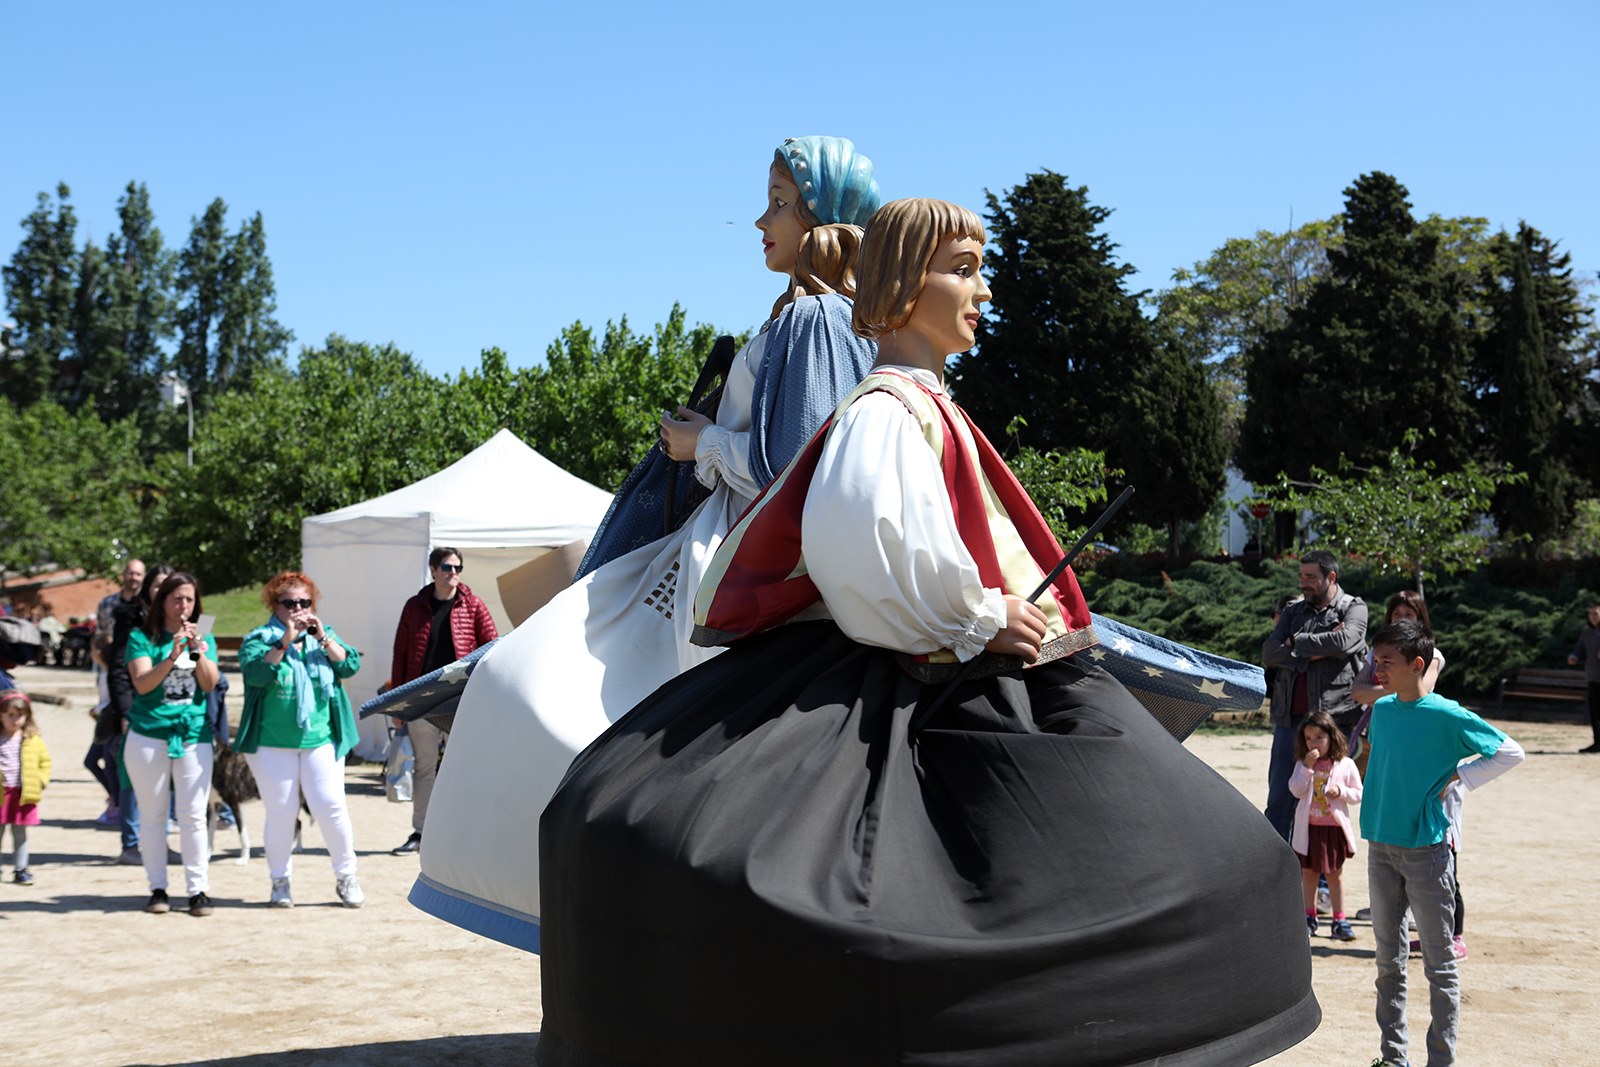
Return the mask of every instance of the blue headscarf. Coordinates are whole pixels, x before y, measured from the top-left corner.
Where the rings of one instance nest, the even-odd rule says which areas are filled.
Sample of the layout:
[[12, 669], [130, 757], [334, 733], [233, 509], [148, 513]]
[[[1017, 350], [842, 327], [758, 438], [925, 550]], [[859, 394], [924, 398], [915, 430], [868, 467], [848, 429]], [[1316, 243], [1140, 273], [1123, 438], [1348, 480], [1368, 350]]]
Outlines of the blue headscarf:
[[800, 191], [801, 199], [813, 215], [823, 224], [842, 223], [864, 226], [880, 204], [880, 195], [870, 158], [858, 151], [849, 139], [824, 136], [787, 138], [776, 152], [776, 158], [783, 161]]
[[[759, 484], [768, 484], [866, 373], [875, 359], [875, 345], [856, 336], [851, 327], [850, 301], [839, 295], [793, 301], [769, 324], [766, 353], [757, 376], [752, 404], [751, 469]], [[623, 483], [576, 572], [576, 581], [604, 564], [676, 530], [709, 493], [694, 477], [692, 463], [674, 464], [654, 446]], [[821, 224], [843, 223], [864, 226], [881, 202], [871, 160], [845, 138], [812, 136], [786, 139], [775, 151], [775, 161], [784, 164], [800, 191], [802, 202]], [[675, 514], [664, 517], [670, 482]]]

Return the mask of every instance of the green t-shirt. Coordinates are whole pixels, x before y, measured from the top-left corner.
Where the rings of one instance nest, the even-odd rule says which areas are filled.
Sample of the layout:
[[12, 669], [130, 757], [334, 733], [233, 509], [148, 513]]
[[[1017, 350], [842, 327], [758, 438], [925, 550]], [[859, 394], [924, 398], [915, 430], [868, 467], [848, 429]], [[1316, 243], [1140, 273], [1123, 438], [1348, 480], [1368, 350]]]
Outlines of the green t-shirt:
[[[194, 668], [173, 667], [159, 686], [147, 693], [135, 692], [128, 716], [130, 729], [144, 736], [183, 745], [212, 742], [212, 731], [206, 715], [206, 693], [197, 683]], [[154, 666], [168, 656], [174, 643], [172, 635], [163, 633], [161, 641], [152, 640], [143, 629], [135, 629], [129, 634], [124, 662], [146, 657]], [[209, 641], [205, 656], [215, 663], [215, 652]]]
[[1443, 842], [1450, 825], [1439, 795], [1462, 760], [1475, 756], [1492, 757], [1507, 736], [1456, 702], [1434, 693], [1406, 703], [1393, 694], [1376, 701], [1368, 728], [1372, 754], [1366, 772], [1360, 817], [1361, 833], [1365, 839], [1400, 847], [1423, 848]]
[[261, 708], [261, 727], [258, 744], [267, 747], [310, 749], [332, 742], [329, 700], [313, 686], [315, 703], [304, 731], [298, 724], [298, 706], [295, 693], [294, 672], [287, 664], [287, 656], [300, 656], [315, 644], [305, 639], [280, 662], [273, 684], [267, 688]]

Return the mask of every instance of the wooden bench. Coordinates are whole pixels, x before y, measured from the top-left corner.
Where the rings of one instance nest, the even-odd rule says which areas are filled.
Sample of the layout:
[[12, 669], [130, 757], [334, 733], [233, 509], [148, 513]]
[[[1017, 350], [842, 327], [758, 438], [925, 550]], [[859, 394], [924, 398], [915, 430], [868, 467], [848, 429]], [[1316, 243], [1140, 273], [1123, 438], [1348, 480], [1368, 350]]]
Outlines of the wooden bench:
[[1586, 679], [1583, 670], [1524, 667], [1518, 669], [1514, 678], [1501, 678], [1497, 706], [1497, 717], [1506, 717], [1505, 704], [1508, 697], [1514, 700], [1546, 700], [1577, 703], [1582, 714], [1582, 705], [1586, 698]]
[[227, 636], [213, 635], [213, 640], [215, 647], [219, 668], [224, 670], [237, 671], [239, 662], [238, 653], [242, 645], [243, 636]]

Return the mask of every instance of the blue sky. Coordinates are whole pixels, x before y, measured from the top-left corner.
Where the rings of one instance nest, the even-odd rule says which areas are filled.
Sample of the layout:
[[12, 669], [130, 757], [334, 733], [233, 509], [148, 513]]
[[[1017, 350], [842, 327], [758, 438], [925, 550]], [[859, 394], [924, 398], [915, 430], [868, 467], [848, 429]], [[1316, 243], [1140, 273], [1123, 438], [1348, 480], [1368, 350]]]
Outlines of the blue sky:
[[1524, 218], [1561, 242], [1590, 279], [1600, 273], [1600, 152], [1593, 51], [1600, 34], [1600, 6], [1588, 3], [1075, 3], [770, 4], [314, 3], [126, 5], [0, 0], [0, 66], [7, 89], [0, 145], [0, 258], [10, 258], [37, 192], [68, 182], [84, 235], [104, 243], [124, 184], [145, 181], [169, 247], [183, 244], [191, 221], [217, 195], [230, 205], [229, 223], [263, 212], [282, 320], [308, 346], [334, 332], [411, 351], [432, 373], [453, 373], [496, 344], [518, 365], [535, 363], [565, 324], [621, 318], [646, 329], [681, 301], [690, 318], [734, 331], [758, 325], [780, 285], [763, 267], [755, 219], [772, 150], [785, 135], [847, 135], [874, 159], [885, 196], [939, 196], [982, 209], [984, 189], [1001, 192], [1043, 167], [1063, 173], [1114, 212], [1106, 227], [1142, 287], [1154, 288], [1231, 237], [1333, 214], [1358, 173], [1385, 169], [1409, 186], [1416, 214], [1477, 215], [1509, 228]]

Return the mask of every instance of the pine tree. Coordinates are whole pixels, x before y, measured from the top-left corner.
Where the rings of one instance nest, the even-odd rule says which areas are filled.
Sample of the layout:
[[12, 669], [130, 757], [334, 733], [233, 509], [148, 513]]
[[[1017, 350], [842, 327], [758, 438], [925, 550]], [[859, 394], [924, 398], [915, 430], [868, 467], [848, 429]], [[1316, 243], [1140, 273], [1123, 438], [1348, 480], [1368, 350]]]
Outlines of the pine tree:
[[107, 273], [102, 302], [103, 344], [92, 379], [98, 408], [106, 418], [117, 418], [136, 413], [147, 414], [153, 410], [158, 377], [166, 356], [163, 346], [173, 335], [173, 308], [174, 255], [165, 247], [161, 231], [156, 227], [146, 185], [130, 181], [118, 203], [120, 230], [109, 237], [106, 251]]
[[91, 240], [86, 241], [78, 261], [71, 328], [71, 356], [60, 361], [55, 391], [68, 411], [75, 412], [87, 402], [96, 400], [94, 381], [97, 360], [105, 339], [102, 321], [102, 299], [105, 282], [105, 256]]
[[202, 218], [193, 221], [190, 238], [178, 261], [178, 287], [182, 303], [177, 316], [181, 339], [174, 363], [179, 374], [189, 386], [194, 404], [203, 409], [211, 398], [234, 387], [247, 385], [252, 375], [264, 367], [279, 365], [293, 335], [272, 316], [276, 309], [275, 292], [262, 218], [259, 212], [230, 237], [226, 230], [226, 203], [219, 198], [213, 201]]
[[76, 297], [75, 242], [76, 216], [68, 201], [71, 189], [63, 182], [57, 185], [54, 208], [48, 193], [38, 193], [37, 206], [21, 223], [25, 235], [10, 263], [0, 270], [4, 279], [8, 311], [15, 324], [5, 356], [0, 361], [0, 393], [22, 407], [59, 394], [58, 378], [63, 360], [70, 356]]
[[[1112, 211], [1090, 203], [1087, 187], [1070, 187], [1065, 176], [1047, 170], [1029, 176], [1001, 199], [988, 193], [986, 266], [995, 296], [978, 333], [977, 351], [957, 357], [950, 375], [952, 392], [992, 441], [1005, 440], [1007, 426], [1018, 413], [1027, 417], [1016, 444], [1044, 450], [1082, 446], [1111, 452], [1122, 404], [1121, 386], [1129, 368], [1148, 362], [1154, 349], [1137, 295], [1126, 292], [1124, 282], [1135, 268], [1114, 262], [1115, 244], [1100, 229]], [[1116, 455], [1107, 454], [1110, 465], [1120, 465]]]
[[190, 238], [177, 259], [177, 289], [180, 303], [177, 316], [180, 341], [173, 363], [178, 376], [187, 384], [193, 404], [202, 405], [209, 396], [214, 362], [213, 345], [223, 311], [224, 270], [227, 256], [226, 203], [218, 197], [207, 208], [202, 218], [191, 220]]
[[[990, 439], [1044, 452], [1086, 448], [1104, 453], [1107, 467], [1121, 469], [1139, 490], [1123, 520], [1161, 524], [1174, 548], [1179, 523], [1204, 516], [1222, 488], [1225, 460], [1220, 399], [1198, 359], [1174, 337], [1158, 346], [1150, 321], [1140, 312], [1140, 295], [1124, 289], [1134, 267], [1114, 261], [1115, 244], [1100, 229], [1112, 212], [1089, 202], [1087, 187], [1071, 188], [1064, 176], [1046, 171], [1031, 176], [1001, 199], [989, 194], [987, 267], [995, 297], [978, 336], [978, 351], [958, 357], [951, 374], [952, 391]], [[1025, 420], [1013, 430], [1012, 421], [1020, 414]]]
[[294, 335], [273, 317], [276, 307], [272, 268], [266, 252], [266, 239], [263, 218], [259, 212], [242, 226], [232, 240], [225, 266], [222, 300], [223, 314], [217, 337], [217, 351], [213, 372], [214, 386], [220, 391], [236, 388], [247, 388], [253, 375], [262, 368], [279, 364]]
[[1531, 272], [1529, 246], [1519, 239], [1503, 242], [1510, 261], [1509, 289], [1497, 292], [1494, 310], [1496, 321], [1486, 339], [1486, 348], [1500, 358], [1494, 439], [1498, 458], [1528, 475], [1526, 481], [1500, 487], [1492, 509], [1502, 532], [1527, 536], [1526, 550], [1558, 534], [1569, 518], [1572, 501], [1569, 473], [1554, 449], [1563, 406], [1557, 400], [1554, 376], [1540, 313], [1539, 288]]
[[1253, 482], [1269, 485], [1281, 471], [1303, 480], [1314, 466], [1334, 468], [1342, 454], [1358, 465], [1371, 465], [1398, 443], [1407, 427], [1427, 425], [1434, 431], [1419, 447], [1418, 458], [1454, 470], [1474, 452], [1473, 425], [1465, 384], [1471, 346], [1460, 312], [1463, 300], [1458, 271], [1442, 261], [1438, 229], [1416, 224], [1403, 186], [1391, 176], [1376, 172], [1362, 176], [1346, 191], [1342, 244], [1329, 249], [1329, 276], [1314, 287], [1304, 305], [1292, 310], [1283, 326], [1270, 331], [1246, 353], [1247, 406], [1236, 454], [1241, 471]]
[[1155, 346], [1151, 361], [1132, 367], [1122, 392], [1121, 436], [1114, 454], [1126, 473], [1127, 482], [1137, 487], [1134, 515], [1165, 528], [1168, 536], [1167, 555], [1179, 555], [1182, 522], [1204, 517], [1224, 489], [1227, 451], [1223, 426], [1224, 400], [1201, 360], [1187, 350], [1173, 336]]

